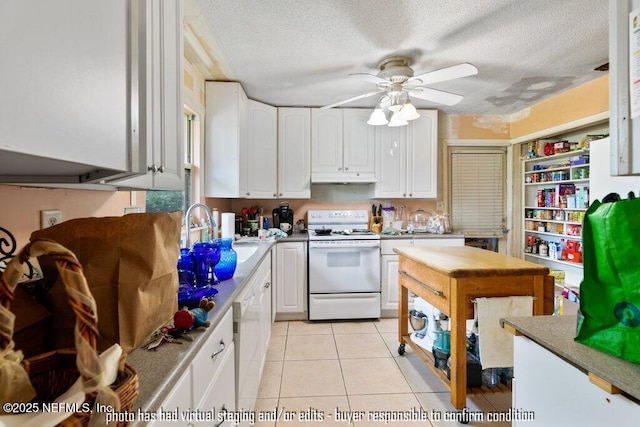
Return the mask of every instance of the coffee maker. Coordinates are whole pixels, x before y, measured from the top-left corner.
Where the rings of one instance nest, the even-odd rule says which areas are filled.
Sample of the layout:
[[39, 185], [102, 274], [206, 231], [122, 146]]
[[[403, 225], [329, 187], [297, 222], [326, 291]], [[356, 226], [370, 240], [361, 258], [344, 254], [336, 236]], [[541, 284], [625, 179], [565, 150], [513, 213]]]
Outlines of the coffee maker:
[[289, 235], [293, 234], [294, 224], [294, 212], [289, 207], [289, 202], [281, 202], [279, 208], [273, 209], [272, 214], [272, 222], [274, 228], [280, 228], [280, 224], [285, 223], [289, 223], [291, 226], [287, 233]]

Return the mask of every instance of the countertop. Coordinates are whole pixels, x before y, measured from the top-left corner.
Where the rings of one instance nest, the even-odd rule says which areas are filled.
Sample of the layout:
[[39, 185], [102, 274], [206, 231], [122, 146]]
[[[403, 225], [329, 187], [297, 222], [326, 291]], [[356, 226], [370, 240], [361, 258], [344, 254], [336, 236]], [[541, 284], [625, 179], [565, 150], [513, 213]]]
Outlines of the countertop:
[[424, 233], [406, 234], [407, 233], [399, 235], [385, 234], [380, 234], [381, 240], [398, 239], [455, 239], [464, 238], [463, 234], [454, 233], [444, 234]]
[[544, 266], [479, 248], [464, 246], [458, 247], [418, 247], [394, 248], [394, 252], [427, 266], [449, 277], [490, 276], [515, 275], [519, 276], [538, 275], [548, 275], [548, 268]]
[[550, 351], [575, 366], [585, 373], [590, 372], [610, 383], [629, 395], [640, 400], [640, 366], [609, 355], [573, 341], [576, 334], [577, 316], [533, 316], [531, 317], [515, 317], [502, 319], [503, 323], [509, 325], [544, 348]]
[[[214, 297], [215, 307], [208, 313], [208, 320], [212, 323], [209, 328], [201, 328], [188, 333], [194, 338], [194, 342], [185, 342], [181, 345], [165, 344], [153, 352], [137, 348], [128, 355], [127, 363], [137, 371], [139, 378], [139, 396], [135, 403], [134, 411], [155, 412], [167, 397], [172, 387], [191, 363], [193, 359], [228, 309], [232, 308], [232, 303], [248, 281], [256, 268], [277, 242], [271, 241], [259, 242], [256, 252], [243, 263], [239, 263], [233, 278], [222, 282], [217, 287], [219, 293]], [[277, 240], [279, 241], [293, 241], [290, 237]], [[131, 425], [144, 425], [143, 421], [139, 423], [135, 422]]]

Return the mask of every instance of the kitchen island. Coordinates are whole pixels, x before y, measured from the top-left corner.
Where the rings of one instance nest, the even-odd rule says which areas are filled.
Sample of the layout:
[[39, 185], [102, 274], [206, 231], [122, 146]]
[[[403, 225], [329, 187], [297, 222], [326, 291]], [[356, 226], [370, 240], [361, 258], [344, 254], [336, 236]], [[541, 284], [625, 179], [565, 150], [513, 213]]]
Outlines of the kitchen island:
[[[460, 247], [410, 247], [393, 249], [399, 256], [399, 295], [398, 338], [400, 345], [398, 352], [402, 355], [407, 343], [451, 390], [451, 402], [456, 409], [463, 409], [466, 405], [466, 381], [467, 377], [466, 354], [466, 319], [473, 319], [474, 310], [472, 299], [480, 297], [496, 297], [529, 295], [534, 297], [533, 310], [534, 315], [541, 315], [552, 310], [553, 304], [553, 280], [547, 267], [477, 248], [464, 246]], [[433, 356], [411, 341], [408, 329], [408, 294], [409, 290], [451, 318], [451, 382], [442, 371], [434, 367]]]
[[[577, 322], [576, 316], [535, 316], [531, 317], [514, 317], [502, 319], [503, 328], [514, 335], [514, 378], [513, 407], [525, 410], [535, 414], [535, 418], [526, 422], [526, 426], [596, 425], [637, 426], [640, 416], [640, 366], [614, 357], [574, 341]], [[514, 420], [514, 426], [521, 425]]]

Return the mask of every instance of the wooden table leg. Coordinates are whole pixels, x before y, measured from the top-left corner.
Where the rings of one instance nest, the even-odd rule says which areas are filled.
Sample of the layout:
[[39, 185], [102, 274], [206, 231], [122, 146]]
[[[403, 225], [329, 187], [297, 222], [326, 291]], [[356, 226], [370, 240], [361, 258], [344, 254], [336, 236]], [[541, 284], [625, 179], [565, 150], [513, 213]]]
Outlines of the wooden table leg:
[[457, 410], [466, 407], [467, 366], [466, 359], [466, 301], [467, 297], [463, 279], [451, 279], [450, 292], [450, 303], [451, 311], [450, 316], [451, 328], [451, 403]]
[[398, 340], [401, 345], [404, 344], [404, 337], [409, 334], [408, 327], [408, 289], [401, 285], [402, 280], [400, 278], [398, 287], [399, 291], [398, 324]]
[[533, 281], [534, 292], [533, 311], [534, 315], [544, 315], [544, 285], [546, 276], [534, 276]]

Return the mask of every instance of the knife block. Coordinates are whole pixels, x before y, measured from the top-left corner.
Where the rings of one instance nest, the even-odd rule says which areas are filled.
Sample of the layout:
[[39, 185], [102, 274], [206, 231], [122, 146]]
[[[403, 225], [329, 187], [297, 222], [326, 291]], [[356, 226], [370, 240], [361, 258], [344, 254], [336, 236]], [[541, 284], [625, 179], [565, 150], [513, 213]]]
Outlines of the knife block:
[[382, 217], [380, 216], [372, 216], [371, 218], [370, 216], [369, 227], [370, 231], [374, 233], [381, 233], [382, 229]]

